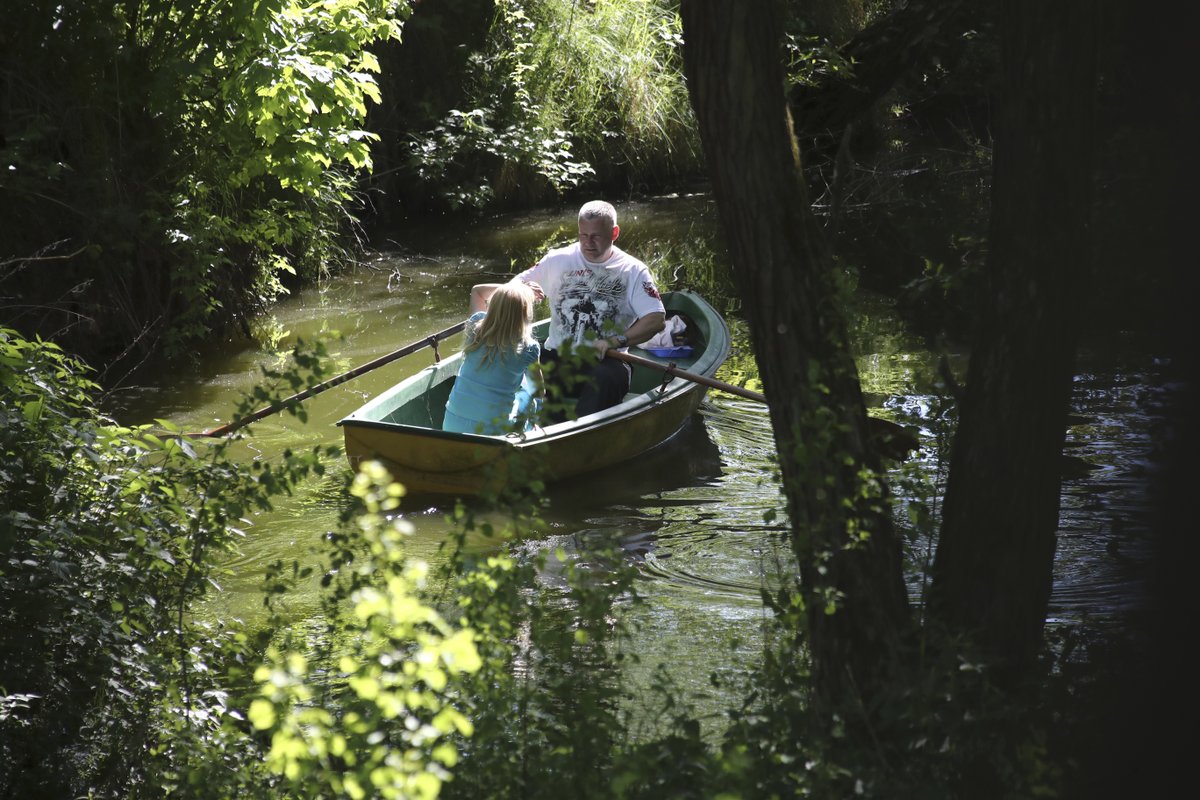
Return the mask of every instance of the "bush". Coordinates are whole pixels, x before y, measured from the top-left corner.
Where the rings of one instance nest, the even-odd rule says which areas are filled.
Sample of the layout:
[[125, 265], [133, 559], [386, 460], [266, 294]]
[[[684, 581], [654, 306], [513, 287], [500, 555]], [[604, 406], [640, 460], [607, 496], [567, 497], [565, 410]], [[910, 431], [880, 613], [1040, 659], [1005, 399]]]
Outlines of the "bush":
[[261, 643], [236, 625], [210, 625], [192, 618], [192, 606], [207, 594], [224, 558], [237, 544], [239, 520], [322, 469], [321, 453], [286, 454], [280, 464], [239, 465], [226, 458], [227, 443], [200, 448], [176, 432], [160, 436], [147, 427], [122, 429], [96, 412], [84, 368], [52, 344], [24, 340], [8, 329], [0, 329], [0, 625], [4, 633], [0, 664], [0, 792], [6, 796], [157, 797], [184, 784], [204, 783], [214, 796], [263, 785], [257, 750], [233, 702]]

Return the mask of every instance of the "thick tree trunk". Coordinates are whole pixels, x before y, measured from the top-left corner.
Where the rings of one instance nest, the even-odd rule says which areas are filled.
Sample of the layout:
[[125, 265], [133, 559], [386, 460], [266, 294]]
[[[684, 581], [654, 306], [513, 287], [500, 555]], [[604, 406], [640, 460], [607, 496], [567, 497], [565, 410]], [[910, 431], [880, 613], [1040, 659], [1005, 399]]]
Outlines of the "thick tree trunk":
[[733, 258], [735, 279], [744, 302], [772, 418], [805, 599], [818, 697], [837, 702], [853, 691], [872, 692], [890, 663], [908, 614], [898, 544], [892, 527], [885, 486], [865, 478], [861, 471], [878, 469], [878, 458], [869, 447], [865, 410], [822, 234], [810, 209], [786, 109], [778, 6], [771, 2], [732, 3], [721, 0], [684, 0], [685, 65], [715, 194]]
[[1038, 653], [1051, 588], [1060, 492], [1060, 465], [1073, 370], [1079, 297], [1090, 255], [1087, 232], [1091, 200], [1096, 21], [1091, 0], [1019, 0], [1001, 6], [1003, 91], [995, 141], [992, 221], [981, 325], [975, 337], [958, 430], [953, 445], [941, 536], [935, 563], [930, 605], [934, 615], [958, 632], [967, 634], [1002, 668], [1019, 670], [1030, 665]]

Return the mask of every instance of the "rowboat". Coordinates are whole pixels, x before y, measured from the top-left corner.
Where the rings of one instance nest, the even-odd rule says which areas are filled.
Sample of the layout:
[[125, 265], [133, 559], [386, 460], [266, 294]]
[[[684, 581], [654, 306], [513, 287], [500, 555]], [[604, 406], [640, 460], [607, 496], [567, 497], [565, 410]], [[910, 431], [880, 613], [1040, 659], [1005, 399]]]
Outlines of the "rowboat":
[[[549, 484], [589, 472], [608, 469], [667, 442], [697, 410], [708, 385], [722, 385], [713, 377], [730, 352], [729, 330], [720, 315], [696, 293], [678, 290], [662, 297], [669, 316], [682, 315], [687, 322], [687, 348], [676, 348], [659, 357], [632, 347], [639, 355], [620, 359], [633, 362], [630, 392], [618, 406], [572, 420], [538, 427], [520, 434], [494, 435], [442, 432], [443, 411], [463, 358], [461, 352], [432, 365], [388, 389], [338, 422], [344, 433], [346, 454], [352, 468], [367, 460], [379, 460], [411, 494], [468, 497], [499, 490], [508, 483], [535, 477]], [[535, 324], [534, 335], [543, 341], [549, 329], [548, 319]]]

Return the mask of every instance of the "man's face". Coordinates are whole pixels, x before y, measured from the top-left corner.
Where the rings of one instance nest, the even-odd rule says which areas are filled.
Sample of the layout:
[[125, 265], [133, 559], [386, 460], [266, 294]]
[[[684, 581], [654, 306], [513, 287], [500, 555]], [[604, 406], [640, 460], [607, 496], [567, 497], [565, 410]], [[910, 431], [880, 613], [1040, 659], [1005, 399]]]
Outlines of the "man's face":
[[616, 239], [619, 231], [618, 227], [610, 224], [602, 218], [582, 219], [578, 224], [581, 253], [586, 260], [593, 263], [600, 263], [606, 261], [610, 256], [613, 243]]

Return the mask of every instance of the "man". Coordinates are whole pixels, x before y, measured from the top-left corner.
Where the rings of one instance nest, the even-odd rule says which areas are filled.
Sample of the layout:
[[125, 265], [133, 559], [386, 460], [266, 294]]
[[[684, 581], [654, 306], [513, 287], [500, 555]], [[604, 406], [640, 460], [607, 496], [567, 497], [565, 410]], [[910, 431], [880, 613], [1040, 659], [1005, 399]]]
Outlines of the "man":
[[[646, 264], [613, 245], [620, 233], [615, 208], [605, 201], [592, 201], [583, 205], [578, 212], [578, 242], [549, 252], [536, 264], [512, 279], [529, 284], [538, 299], [548, 299], [551, 312], [550, 330], [541, 357], [542, 363], [556, 363], [565, 344], [594, 347], [599, 359], [590, 370], [576, 405], [576, 416], [594, 413], [618, 404], [629, 390], [631, 371], [626, 363], [603, 357], [609, 348], [623, 349], [649, 340], [664, 328], [666, 310]], [[473, 288], [473, 304], [488, 297], [500, 284], [482, 284]], [[564, 386], [562, 369], [550, 369], [551, 379]]]

